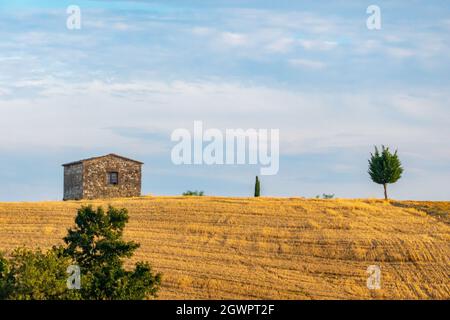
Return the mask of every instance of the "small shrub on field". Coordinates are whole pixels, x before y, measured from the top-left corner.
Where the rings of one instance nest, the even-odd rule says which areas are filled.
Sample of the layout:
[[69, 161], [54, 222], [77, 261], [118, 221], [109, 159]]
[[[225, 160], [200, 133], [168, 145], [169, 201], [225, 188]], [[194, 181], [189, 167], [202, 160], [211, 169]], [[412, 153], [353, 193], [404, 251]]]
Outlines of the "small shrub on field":
[[319, 198], [326, 199], [333, 199], [335, 196], [335, 194], [327, 194], [323, 193], [322, 196], [318, 195], [317, 194], [316, 199], [321, 199]]
[[204, 194], [204, 192], [202, 191], [196, 191], [198, 190], [194, 191], [189, 190], [185, 192], [181, 195], [186, 196], [203, 196]]

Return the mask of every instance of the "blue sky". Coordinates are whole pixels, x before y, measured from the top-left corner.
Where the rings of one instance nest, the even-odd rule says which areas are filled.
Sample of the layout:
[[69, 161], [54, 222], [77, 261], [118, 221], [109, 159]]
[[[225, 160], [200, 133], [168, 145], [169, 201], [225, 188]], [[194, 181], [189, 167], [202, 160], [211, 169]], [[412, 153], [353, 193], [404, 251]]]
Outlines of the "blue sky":
[[[272, 128], [280, 130], [280, 169], [278, 175], [261, 177], [263, 195], [312, 197], [324, 193], [334, 193], [339, 197], [381, 197], [383, 188], [372, 183], [367, 174], [367, 159], [374, 146], [384, 144], [398, 149], [405, 168], [404, 178], [390, 188], [390, 196], [400, 199], [449, 200], [450, 162], [450, 36], [450, 5], [445, 1], [134, 1], [1, 1], [0, 6], [0, 201], [53, 200], [62, 199], [62, 163], [112, 152], [144, 161], [143, 194], [179, 194], [188, 189], [204, 190], [206, 194], [246, 196], [252, 194], [254, 178], [260, 166], [174, 166], [170, 158], [170, 133], [177, 128], [192, 129], [194, 120], [202, 120], [207, 128]], [[366, 29], [366, 8], [373, 3], [381, 8], [382, 30]], [[67, 10], [68, 5], [79, 5], [82, 16], [82, 27], [79, 31], [66, 29]]]

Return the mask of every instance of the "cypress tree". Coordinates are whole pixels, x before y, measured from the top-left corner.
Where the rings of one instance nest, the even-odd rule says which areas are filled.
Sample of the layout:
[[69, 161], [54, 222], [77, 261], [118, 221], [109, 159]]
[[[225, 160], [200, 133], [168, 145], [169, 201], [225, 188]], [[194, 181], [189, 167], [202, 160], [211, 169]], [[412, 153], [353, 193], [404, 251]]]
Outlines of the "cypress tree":
[[260, 182], [258, 176], [256, 176], [255, 187], [255, 191], [254, 196], [256, 197], [260, 197]]

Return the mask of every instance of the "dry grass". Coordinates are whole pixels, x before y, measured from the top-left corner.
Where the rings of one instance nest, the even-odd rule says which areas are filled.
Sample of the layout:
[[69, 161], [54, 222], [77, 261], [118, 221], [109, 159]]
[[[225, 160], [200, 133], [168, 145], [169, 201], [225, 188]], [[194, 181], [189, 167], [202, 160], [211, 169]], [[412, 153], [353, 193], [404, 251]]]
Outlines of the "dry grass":
[[[111, 205], [129, 208], [130, 219], [125, 236], [142, 244], [133, 260], [148, 260], [156, 270], [164, 273], [164, 284], [160, 294], [161, 299], [360, 299], [382, 298], [419, 299], [427, 298], [450, 299], [449, 267], [450, 245], [450, 227], [448, 223], [449, 203], [417, 202], [386, 202], [374, 200], [316, 200], [277, 198], [164, 197], [144, 197], [103, 201], [19, 203], [0, 203], [0, 250], [10, 250], [18, 246], [45, 247], [60, 243], [68, 227], [72, 226], [77, 209], [82, 204]], [[373, 291], [366, 288], [367, 267], [374, 264], [380, 266], [382, 271], [382, 289]]]

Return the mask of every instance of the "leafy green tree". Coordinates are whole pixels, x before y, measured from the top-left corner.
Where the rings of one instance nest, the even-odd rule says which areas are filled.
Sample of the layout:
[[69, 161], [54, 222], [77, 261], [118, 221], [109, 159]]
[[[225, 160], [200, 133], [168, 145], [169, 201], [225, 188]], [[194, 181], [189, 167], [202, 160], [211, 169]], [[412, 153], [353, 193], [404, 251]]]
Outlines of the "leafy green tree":
[[[106, 214], [101, 207], [96, 210], [89, 206], [78, 210], [75, 228], [69, 229], [68, 234], [64, 239], [66, 246], [54, 247], [43, 254], [41, 250], [34, 251], [23, 248], [17, 249], [7, 258], [0, 252], [0, 299], [28, 300], [33, 299], [43, 300], [72, 299], [127, 299], [140, 300], [156, 296], [161, 282], [161, 275], [152, 273], [150, 265], [145, 262], [138, 262], [132, 270], [125, 269], [123, 260], [132, 256], [139, 245], [132, 241], [127, 242], [123, 240], [123, 230], [128, 220], [128, 214], [126, 209], [117, 209], [109, 207]], [[67, 287], [70, 282], [69, 266], [77, 265], [81, 272], [81, 289], [71, 289]]]
[[75, 222], [77, 227], [68, 230], [68, 234], [64, 239], [67, 246], [64, 250], [65, 256], [71, 257], [81, 270], [81, 288], [80, 293], [83, 299], [108, 300], [124, 299], [137, 300], [156, 297], [161, 281], [161, 274], [154, 274], [149, 264], [145, 262], [139, 262], [135, 265], [134, 270], [125, 270], [124, 265], [124, 259], [131, 257], [140, 244], [130, 241], [123, 241], [123, 230], [129, 219], [127, 209], [117, 209], [110, 206], [106, 212], [100, 207], [95, 210], [90, 206], [83, 206], [78, 212]]
[[369, 168], [368, 172], [373, 182], [378, 184], [382, 184], [384, 188], [384, 196], [386, 200], [388, 199], [387, 190], [387, 184], [391, 184], [397, 182], [401, 178], [403, 171], [402, 166], [397, 154], [397, 150], [392, 154], [389, 150], [389, 148], [382, 147], [381, 153], [376, 146], [375, 151], [371, 156], [369, 160]]
[[44, 253], [39, 250], [35, 251], [23, 248], [18, 248], [12, 252], [11, 256], [7, 259], [2, 255], [0, 255], [0, 300], [32, 300], [79, 299], [80, 297], [78, 290], [68, 290], [66, 280], [68, 276], [67, 269], [71, 262], [69, 258], [62, 257], [57, 249], [51, 249]]
[[10, 287], [7, 281], [9, 277], [9, 261], [5, 258], [3, 253], [1, 251], [0, 254], [0, 300], [6, 300], [10, 293]]
[[255, 190], [254, 195], [256, 197], [260, 197], [260, 182], [258, 176], [256, 176], [255, 186]]

